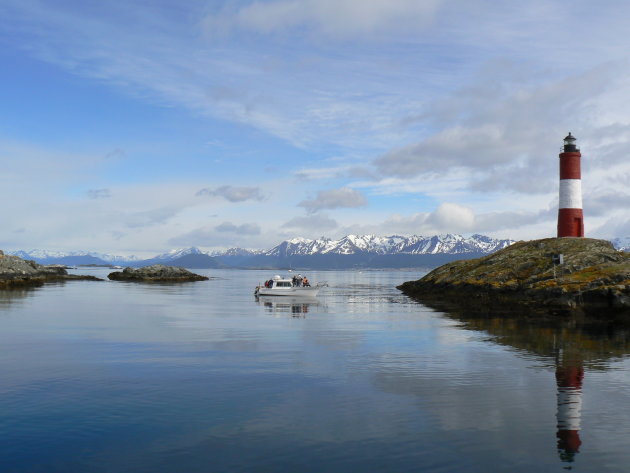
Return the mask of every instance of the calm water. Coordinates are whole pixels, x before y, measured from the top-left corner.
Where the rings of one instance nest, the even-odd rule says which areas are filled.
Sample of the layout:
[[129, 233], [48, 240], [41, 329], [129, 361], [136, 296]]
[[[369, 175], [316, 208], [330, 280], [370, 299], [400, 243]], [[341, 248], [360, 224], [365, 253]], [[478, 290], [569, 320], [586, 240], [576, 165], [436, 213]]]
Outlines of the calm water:
[[[330, 286], [315, 303], [256, 301], [252, 295], [255, 284], [271, 276], [269, 272], [209, 270], [203, 273], [220, 279], [174, 286], [78, 281], [24, 291], [0, 292], [0, 472], [385, 472], [424, 471], [436, 472], [541, 471], [626, 471], [630, 462], [630, 347], [626, 328], [599, 325], [527, 323], [516, 319], [470, 317], [438, 312], [405, 298], [394, 287], [420, 275], [412, 272], [309, 272], [311, 281], [327, 280]], [[106, 270], [91, 270], [91, 274], [106, 275]]]

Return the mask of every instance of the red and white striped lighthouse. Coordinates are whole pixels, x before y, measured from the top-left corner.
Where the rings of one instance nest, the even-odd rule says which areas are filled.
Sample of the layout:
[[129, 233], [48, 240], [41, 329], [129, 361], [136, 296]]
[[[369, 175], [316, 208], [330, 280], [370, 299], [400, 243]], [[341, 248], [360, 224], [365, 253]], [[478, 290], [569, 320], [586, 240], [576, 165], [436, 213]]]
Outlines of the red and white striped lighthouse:
[[576, 138], [569, 133], [564, 139], [564, 150], [559, 154], [560, 164], [559, 211], [558, 214], [557, 237], [584, 237], [584, 232], [583, 214], [582, 205], [581, 174], [581, 153], [575, 144]]

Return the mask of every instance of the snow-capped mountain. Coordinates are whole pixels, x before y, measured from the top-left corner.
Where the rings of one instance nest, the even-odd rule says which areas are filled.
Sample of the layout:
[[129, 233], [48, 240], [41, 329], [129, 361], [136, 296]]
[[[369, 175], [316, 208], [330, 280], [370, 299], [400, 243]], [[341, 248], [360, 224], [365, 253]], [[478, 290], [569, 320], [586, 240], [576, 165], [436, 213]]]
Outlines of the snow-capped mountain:
[[353, 254], [374, 254], [378, 255], [399, 254], [442, 254], [489, 253], [513, 244], [514, 240], [500, 240], [481, 235], [474, 235], [470, 237], [464, 237], [460, 235], [446, 234], [429, 237], [417, 236], [406, 237], [400, 236], [350, 235], [337, 240], [325, 238], [314, 240], [299, 238], [285, 241], [270, 250], [263, 253], [268, 256], [282, 256], [328, 254], [348, 255]]
[[437, 254], [444, 253], [453, 254], [476, 253], [490, 253], [506, 247], [514, 243], [514, 240], [502, 239], [495, 239], [483, 235], [475, 234], [468, 238], [463, 237], [460, 235], [447, 234], [428, 237], [419, 237], [413, 236], [407, 239], [393, 250], [397, 253], [420, 254]]
[[[348, 235], [339, 239], [322, 238], [316, 239], [296, 238], [284, 241], [269, 250], [258, 250], [233, 248], [220, 252], [205, 252], [196, 247], [174, 249], [149, 259], [140, 259], [134, 256], [118, 256], [93, 252], [52, 252], [41, 250], [7, 252], [25, 259], [31, 259], [43, 264], [57, 264], [80, 265], [86, 264], [143, 266], [157, 263], [177, 265], [192, 268], [238, 267], [243, 268], [271, 268], [302, 267], [323, 269], [366, 268], [433, 267], [455, 259], [472, 258], [491, 253], [511, 245], [515, 241], [507, 239], [497, 239], [477, 234], [467, 237], [455, 234], [445, 234], [432, 236], [404, 236]], [[630, 251], [630, 236], [611, 240], [616, 248]]]
[[630, 237], [621, 237], [619, 238], [615, 238], [611, 240], [611, 242], [616, 249], [623, 251], [630, 252]]
[[301, 255], [323, 254], [328, 247], [328, 244], [331, 240], [324, 238], [317, 240], [312, 240], [301, 238], [296, 238], [284, 241], [271, 249], [263, 252], [264, 256], [278, 256]]
[[17, 257], [27, 260], [31, 260], [35, 258], [31, 256], [30, 255], [30, 254], [22, 250], [17, 250], [19, 251], [8, 251], [5, 253], [14, 256], [19, 256]]
[[163, 253], [152, 258], [150, 260], [161, 261], [165, 261], [175, 259], [184, 256], [192, 254], [208, 254], [195, 247], [188, 248], [182, 248], [170, 250], [169, 252]]
[[163, 262], [174, 260], [189, 255], [206, 255], [214, 257], [246, 257], [262, 255], [280, 257], [318, 255], [344, 255], [367, 254], [383, 255], [394, 254], [440, 254], [489, 253], [505, 247], [512, 243], [512, 240], [499, 240], [481, 235], [475, 235], [467, 238], [460, 235], [446, 234], [428, 237], [418, 236], [403, 237], [405, 236], [348, 235], [337, 240], [324, 237], [317, 239], [296, 238], [287, 240], [268, 250], [255, 250], [239, 248], [231, 248], [222, 252], [205, 252], [196, 247], [174, 249], [146, 260], [133, 256], [120, 256], [87, 251], [59, 252], [39, 250], [8, 252], [25, 259], [34, 259], [40, 261], [47, 261], [73, 257], [87, 257], [96, 258], [108, 263], [127, 262], [131, 263], [144, 261]]
[[78, 251], [66, 252], [50, 251], [38, 249], [27, 251], [22, 250], [9, 252], [6, 253], [25, 259], [40, 261], [45, 261], [58, 260], [71, 257], [74, 258], [78, 258], [82, 257], [98, 259], [108, 263], [131, 262], [140, 261], [141, 259], [135, 256], [125, 256], [106, 254], [96, 252]]
[[243, 257], [257, 255], [265, 253], [263, 250], [255, 250], [239, 248], [231, 248], [227, 250], [220, 252], [212, 252], [208, 254], [211, 256], [236, 256]]
[[98, 257], [98, 253], [92, 252], [80, 251], [66, 252], [50, 251], [38, 249], [32, 249], [34, 250], [27, 251], [19, 250], [21, 251], [8, 252], [8, 254], [14, 255], [26, 259], [48, 259], [61, 258], [69, 256], [91, 256]]

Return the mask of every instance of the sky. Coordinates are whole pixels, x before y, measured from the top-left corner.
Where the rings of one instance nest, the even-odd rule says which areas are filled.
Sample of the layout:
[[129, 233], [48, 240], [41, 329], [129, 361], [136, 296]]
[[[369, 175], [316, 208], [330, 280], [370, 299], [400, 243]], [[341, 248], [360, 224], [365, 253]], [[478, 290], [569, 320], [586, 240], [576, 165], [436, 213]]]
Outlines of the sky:
[[569, 130], [582, 150], [582, 179], [586, 236], [601, 238], [630, 236], [630, 52], [630, 2], [561, 1], [501, 2], [494, 0], [141, 0], [0, 0], [0, 197], [3, 203], [0, 250], [96, 251], [122, 255], [150, 256], [174, 248], [195, 246], [208, 251], [235, 247], [267, 249], [289, 238], [337, 238], [349, 234], [404, 235], [475, 234], [519, 240], [555, 236], [558, 199], [558, 153]]

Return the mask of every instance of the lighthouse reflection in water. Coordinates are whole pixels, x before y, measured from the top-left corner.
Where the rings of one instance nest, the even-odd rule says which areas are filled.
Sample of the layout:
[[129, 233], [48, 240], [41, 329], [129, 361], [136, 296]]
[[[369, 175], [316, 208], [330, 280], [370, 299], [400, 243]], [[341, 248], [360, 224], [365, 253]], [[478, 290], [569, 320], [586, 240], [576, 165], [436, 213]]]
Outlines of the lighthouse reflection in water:
[[[447, 307], [436, 307], [448, 317], [462, 323], [462, 327], [477, 332], [481, 331], [491, 335], [493, 342], [533, 355], [542, 362], [545, 367], [555, 374], [556, 414], [555, 448], [562, 464], [568, 469], [580, 464], [580, 452], [589, 446], [584, 443], [584, 433], [589, 427], [582, 424], [583, 407], [590, 411], [597, 410], [597, 405], [583, 406], [583, 387], [585, 372], [590, 373], [596, 378], [607, 371], [611, 363], [624, 359], [630, 351], [630, 327], [620, 321], [606, 320], [606, 313], [599, 318], [581, 318], [577, 320], [560, 316], [551, 318], [538, 318], [532, 314], [525, 317], [504, 314], [472, 313], [466, 308], [451, 305]], [[599, 425], [590, 425], [596, 431]]]
[[561, 460], [572, 462], [579, 451], [581, 442], [579, 433], [580, 429], [582, 402], [582, 383], [584, 372], [582, 361], [574, 356], [568, 355], [560, 349], [556, 362], [557, 404], [557, 426], [558, 450]]

